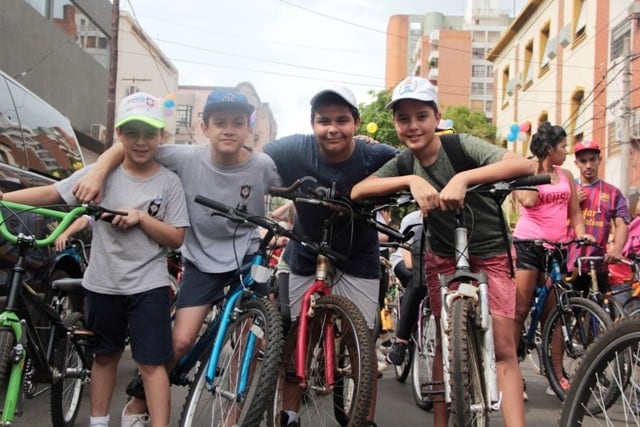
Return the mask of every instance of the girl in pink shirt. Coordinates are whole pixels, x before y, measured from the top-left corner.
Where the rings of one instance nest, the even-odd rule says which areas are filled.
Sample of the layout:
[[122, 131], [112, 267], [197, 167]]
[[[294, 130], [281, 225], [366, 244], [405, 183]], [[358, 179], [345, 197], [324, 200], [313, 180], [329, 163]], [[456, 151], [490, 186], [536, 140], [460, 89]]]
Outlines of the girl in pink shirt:
[[[531, 307], [536, 285], [542, 282], [545, 268], [545, 249], [530, 242], [518, 242], [517, 239], [546, 239], [559, 242], [567, 241], [569, 237], [569, 220], [578, 237], [594, 240], [586, 234], [583, 218], [578, 199], [576, 186], [571, 172], [560, 167], [565, 161], [567, 154], [566, 133], [562, 127], [543, 122], [538, 126], [538, 131], [531, 139], [530, 150], [537, 160], [536, 169], [537, 176], [545, 174], [551, 176], [551, 184], [538, 186], [538, 191], [518, 191], [515, 196], [521, 205], [520, 216], [514, 231], [514, 245], [517, 253], [515, 278], [516, 286], [516, 320], [519, 325], [515, 339], [519, 341], [522, 327]], [[569, 382], [563, 377], [561, 359], [557, 364], [556, 375], [564, 380], [560, 381], [568, 390]], [[546, 306], [555, 305], [554, 294], [550, 292]]]

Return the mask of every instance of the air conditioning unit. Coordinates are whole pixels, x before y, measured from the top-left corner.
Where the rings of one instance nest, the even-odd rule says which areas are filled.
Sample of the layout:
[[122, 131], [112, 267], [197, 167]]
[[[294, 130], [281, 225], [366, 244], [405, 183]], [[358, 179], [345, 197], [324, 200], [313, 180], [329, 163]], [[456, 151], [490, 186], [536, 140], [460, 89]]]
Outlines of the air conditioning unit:
[[514, 92], [514, 85], [515, 87], [514, 80], [512, 79], [507, 82], [505, 90], [507, 95], [508, 96], [512, 96]]
[[630, 135], [631, 139], [638, 140], [640, 139], [640, 109], [636, 109], [630, 116]]
[[128, 96], [132, 94], [136, 93], [140, 91], [138, 87], [134, 85], [130, 85], [129, 87], [128, 85], [126, 92], [126, 96]]
[[92, 124], [91, 127], [91, 137], [97, 140], [104, 142], [106, 138], [106, 128], [104, 125], [100, 124]]
[[550, 40], [549, 39], [548, 45], [546, 51], [546, 55], [547, 55], [549, 59], [554, 59], [557, 55], [557, 40], [558, 39], [554, 38]]
[[522, 74], [519, 72], [515, 74], [514, 81], [514, 88], [517, 89], [521, 89], [522, 87]]
[[566, 24], [561, 30], [559, 36], [559, 42], [562, 47], [566, 47], [570, 44], [571, 32], [570, 24]]

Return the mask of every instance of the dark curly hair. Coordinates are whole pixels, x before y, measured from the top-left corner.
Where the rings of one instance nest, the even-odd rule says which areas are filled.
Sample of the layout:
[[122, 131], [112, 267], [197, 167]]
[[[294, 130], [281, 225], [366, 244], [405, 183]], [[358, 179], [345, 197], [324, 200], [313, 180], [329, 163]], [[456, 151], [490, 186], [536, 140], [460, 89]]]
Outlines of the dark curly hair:
[[542, 160], [548, 156], [550, 150], [558, 145], [567, 135], [565, 131], [561, 126], [553, 125], [550, 122], [546, 121], [539, 124], [537, 132], [532, 137], [530, 145], [530, 149], [533, 155], [540, 160]]

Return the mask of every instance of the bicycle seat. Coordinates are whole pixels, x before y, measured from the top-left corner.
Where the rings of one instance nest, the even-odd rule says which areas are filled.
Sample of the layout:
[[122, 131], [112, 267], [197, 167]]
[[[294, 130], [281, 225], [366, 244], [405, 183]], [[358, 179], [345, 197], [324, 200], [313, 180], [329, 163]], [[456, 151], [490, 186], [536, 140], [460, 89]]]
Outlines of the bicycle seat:
[[63, 278], [54, 280], [51, 284], [52, 289], [56, 291], [61, 291], [67, 294], [74, 294], [76, 295], [83, 294], [82, 282], [82, 278]]

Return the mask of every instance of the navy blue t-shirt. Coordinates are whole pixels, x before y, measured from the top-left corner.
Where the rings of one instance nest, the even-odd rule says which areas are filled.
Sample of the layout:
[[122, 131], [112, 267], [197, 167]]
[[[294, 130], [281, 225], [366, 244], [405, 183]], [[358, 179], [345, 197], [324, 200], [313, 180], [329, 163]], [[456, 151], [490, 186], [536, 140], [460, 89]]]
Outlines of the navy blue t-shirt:
[[[347, 160], [339, 163], [329, 163], [321, 157], [318, 144], [314, 135], [292, 135], [269, 143], [264, 146], [264, 152], [274, 159], [284, 186], [288, 186], [297, 179], [307, 176], [316, 177], [319, 185], [335, 189], [335, 195], [349, 197], [351, 190], [354, 185], [370, 175], [398, 153], [398, 149], [382, 144], [369, 145], [362, 140], [357, 140], [355, 150]], [[336, 266], [349, 274], [363, 278], [376, 278], [380, 277], [378, 235], [376, 230], [358, 221], [352, 222], [350, 217], [337, 217], [331, 230], [330, 249], [347, 257], [347, 264]], [[321, 242], [322, 226], [323, 220], [330, 216], [330, 212], [323, 208], [303, 203], [296, 203], [297, 213], [293, 228], [295, 233], [311, 238], [315, 242]], [[317, 254], [294, 241], [290, 241], [285, 251], [284, 258], [293, 273], [301, 275], [312, 275], [315, 271], [315, 262]]]

